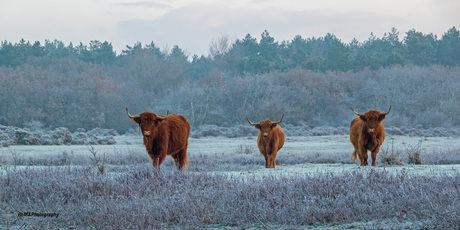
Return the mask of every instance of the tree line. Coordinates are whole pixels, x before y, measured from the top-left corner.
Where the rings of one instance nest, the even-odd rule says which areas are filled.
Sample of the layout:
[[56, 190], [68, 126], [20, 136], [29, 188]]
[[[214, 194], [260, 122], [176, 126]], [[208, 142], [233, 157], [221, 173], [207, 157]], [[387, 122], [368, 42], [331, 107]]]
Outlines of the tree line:
[[[434, 64], [450, 66], [458, 66], [460, 62], [460, 32], [453, 26], [439, 38], [431, 33], [425, 34], [414, 29], [407, 31], [403, 39], [399, 38], [399, 31], [395, 28], [380, 38], [372, 34], [367, 40], [360, 42], [355, 39], [348, 43], [343, 42], [333, 34], [329, 33], [323, 37], [306, 39], [299, 35], [288, 41], [277, 42], [266, 30], [262, 33], [259, 41], [249, 34], [233, 43], [225, 36], [218, 38], [210, 44], [209, 55], [192, 55], [189, 69], [210, 70], [215, 68], [236, 71], [240, 74], [248, 73], [257, 74], [290, 69], [297, 67], [314, 71], [358, 71], [367, 68], [375, 69], [395, 65], [413, 65], [424, 66]], [[144, 46], [139, 42], [131, 46], [127, 45], [125, 49], [119, 54], [114, 51], [112, 44], [106, 41], [102, 42], [97, 40], [91, 41], [88, 46], [83, 44], [75, 45], [71, 43], [67, 45], [58, 40], [46, 40], [44, 46], [38, 41], [31, 43], [22, 39], [14, 44], [7, 41], [0, 42], [0, 66], [14, 67], [23, 64], [30, 58], [39, 57], [62, 58], [72, 57], [88, 63], [110, 65], [117, 65], [125, 56], [129, 56], [146, 49], [157, 54], [159, 58], [169, 58], [173, 55], [186, 60], [190, 58], [177, 46], [163, 52], [152, 43]]]
[[32, 122], [40, 122], [47, 127], [67, 127], [71, 130], [101, 128], [112, 128], [122, 133], [134, 126], [127, 119], [124, 108], [128, 106], [132, 114], [148, 110], [165, 115], [166, 110], [186, 116], [194, 128], [209, 124], [228, 127], [245, 124], [246, 114], [255, 121], [267, 118], [277, 120], [285, 113], [284, 123], [303, 126], [307, 128], [322, 126], [347, 126], [354, 115], [348, 107], [352, 106], [359, 112], [365, 112], [369, 109], [387, 110], [389, 106], [394, 105], [391, 114], [386, 121], [389, 125], [415, 127], [460, 127], [460, 119], [456, 114], [460, 109], [460, 56], [460, 33], [454, 26], [439, 39], [432, 34], [423, 34], [411, 29], [401, 42], [395, 29], [381, 38], [372, 37], [361, 43], [355, 40], [346, 45], [330, 33], [324, 37], [307, 39], [297, 36], [291, 41], [276, 42], [267, 31], [263, 32], [259, 41], [248, 34], [242, 39], [231, 42], [224, 36], [210, 43], [210, 55], [188, 57], [180, 47], [176, 46], [169, 50], [161, 50], [153, 43], [146, 45], [139, 43], [128, 47], [118, 56], [109, 42], [92, 41], [89, 46], [67, 44], [57, 41], [47, 41], [43, 46], [38, 42], [31, 44], [23, 40], [13, 45], [7, 41], [0, 43], [0, 124], [22, 127]]

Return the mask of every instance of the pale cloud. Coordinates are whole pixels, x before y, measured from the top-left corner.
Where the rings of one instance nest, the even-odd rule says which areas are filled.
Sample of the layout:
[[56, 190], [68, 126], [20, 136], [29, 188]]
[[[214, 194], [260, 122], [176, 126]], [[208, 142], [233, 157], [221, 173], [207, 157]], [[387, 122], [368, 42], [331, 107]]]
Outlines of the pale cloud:
[[166, 9], [171, 9], [174, 7], [168, 4], [158, 2], [146, 1], [139, 1], [133, 2], [129, 1], [131, 2], [124, 2], [114, 3], [114, 5], [122, 6], [127, 7], [141, 7]]
[[389, 0], [385, 1], [355, 0], [340, 1], [336, 0], [239, 0], [231, 1], [209, 0], [147, 0], [139, 1], [81, 0], [77, 1], [63, 0], [0, 0], [0, 40], [15, 42], [22, 38], [32, 41], [48, 39], [57, 39], [67, 43], [71, 42], [88, 44], [92, 39], [111, 42], [118, 53], [127, 45], [133, 45], [137, 40], [145, 44], [153, 42], [161, 47], [177, 45], [187, 51], [189, 55], [207, 53], [212, 40], [224, 35], [229, 36], [231, 40], [240, 39], [249, 33], [258, 40], [265, 29], [278, 41], [291, 40], [296, 34], [306, 38], [323, 36], [331, 32], [344, 42], [348, 42], [355, 38], [362, 42], [369, 37], [372, 31], [378, 38], [395, 26], [400, 32], [400, 38], [404, 38], [405, 32], [413, 28], [423, 33], [433, 33], [440, 36], [455, 25], [460, 30], [460, 0], [409, 0], [405, 1]]

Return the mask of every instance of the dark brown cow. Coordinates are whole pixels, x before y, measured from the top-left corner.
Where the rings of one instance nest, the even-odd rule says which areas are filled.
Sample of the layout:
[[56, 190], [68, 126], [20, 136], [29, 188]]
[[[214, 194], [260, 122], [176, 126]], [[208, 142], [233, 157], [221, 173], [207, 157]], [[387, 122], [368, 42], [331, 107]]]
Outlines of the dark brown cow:
[[190, 125], [184, 116], [174, 114], [168, 116], [169, 110], [166, 116], [157, 115], [151, 112], [144, 112], [139, 115], [134, 116], [130, 115], [127, 107], [126, 109], [128, 116], [137, 124], [138, 124], [143, 135], [143, 140], [146, 150], [153, 162], [153, 166], [158, 170], [160, 169], [160, 165], [165, 159], [167, 155], [171, 156], [173, 158], [178, 169], [187, 168], [188, 164], [187, 150], [189, 134], [190, 134]]
[[278, 151], [283, 147], [285, 139], [284, 133], [282, 129], [278, 124], [283, 120], [284, 114], [279, 122], [273, 122], [268, 119], [262, 121], [258, 123], [253, 123], [246, 117], [249, 123], [259, 130], [257, 141], [257, 144], [260, 152], [264, 157], [266, 162], [265, 165], [266, 168], [275, 168], [276, 164], [275, 161]]
[[354, 113], [360, 117], [353, 119], [350, 125], [350, 140], [354, 147], [354, 151], [351, 156], [351, 161], [356, 162], [357, 154], [360, 161], [361, 166], [368, 166], [368, 151], [372, 152], [371, 153], [372, 161], [372, 166], [376, 166], [376, 157], [379, 150], [385, 139], [385, 133], [383, 124], [380, 122], [385, 119], [386, 115], [391, 111], [391, 105], [388, 112], [384, 113], [374, 110], [370, 110], [363, 114], [358, 113], [351, 108]]

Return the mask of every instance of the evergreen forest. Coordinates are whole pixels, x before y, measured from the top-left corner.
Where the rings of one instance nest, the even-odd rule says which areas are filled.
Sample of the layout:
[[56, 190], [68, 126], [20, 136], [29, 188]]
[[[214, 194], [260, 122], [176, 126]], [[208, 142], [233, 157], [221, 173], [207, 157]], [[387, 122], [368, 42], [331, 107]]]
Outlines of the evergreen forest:
[[380, 38], [372, 34], [366, 41], [353, 40], [347, 44], [330, 32], [323, 37], [304, 38], [299, 35], [287, 41], [278, 41], [265, 29], [258, 38], [249, 34], [233, 41], [224, 35], [210, 42], [208, 55], [189, 55], [177, 44], [170, 49], [160, 49], [153, 41], [149, 44], [134, 43], [117, 53], [110, 42], [94, 40], [87, 44], [66, 44], [58, 40], [47, 40], [43, 43], [21, 40], [17, 42], [2, 41], [0, 45], [0, 125], [26, 127], [37, 123], [44, 127], [66, 127], [71, 130], [100, 128], [114, 129], [122, 133], [136, 126], [127, 118], [125, 108], [128, 107], [131, 114], [138, 114], [148, 110], [162, 115], [168, 111], [186, 116], [193, 129], [205, 125], [228, 127], [247, 125], [246, 116], [257, 122], [264, 119], [279, 120], [284, 112], [283, 124], [310, 128], [323, 126], [346, 127], [355, 116], [350, 107], [363, 113], [371, 109], [386, 111], [392, 106], [391, 112], [384, 122], [385, 126], [430, 128], [437, 127], [460, 127], [460, 31], [454, 26], [439, 37], [412, 29], [402, 34], [395, 28]]

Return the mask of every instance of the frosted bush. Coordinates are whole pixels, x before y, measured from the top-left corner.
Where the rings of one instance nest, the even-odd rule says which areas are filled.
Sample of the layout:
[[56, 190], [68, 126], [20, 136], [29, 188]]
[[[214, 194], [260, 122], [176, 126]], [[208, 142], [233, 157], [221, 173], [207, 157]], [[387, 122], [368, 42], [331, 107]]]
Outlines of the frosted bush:
[[203, 125], [198, 128], [197, 131], [192, 132], [192, 137], [198, 138], [201, 137], [213, 136], [214, 137], [218, 136], [222, 136], [222, 128], [215, 125]]
[[52, 137], [48, 134], [46, 134], [42, 136], [40, 140], [42, 145], [53, 145]]
[[40, 132], [31, 132], [27, 129], [19, 129], [15, 131], [16, 144], [21, 145], [40, 145], [41, 142], [40, 139], [42, 135]]
[[88, 139], [88, 135], [86, 133], [82, 132], [75, 132], [72, 136], [72, 140], [71, 144], [74, 145], [85, 145], [87, 143]]
[[328, 126], [323, 126], [319, 127], [316, 127], [310, 130], [308, 134], [309, 135], [316, 136], [335, 135], [344, 135], [349, 133], [349, 129], [344, 127], [337, 127], [339, 128]]
[[241, 125], [233, 127], [223, 128], [223, 135], [226, 137], [232, 138], [245, 136], [252, 135], [257, 135], [258, 131], [257, 129], [256, 129], [252, 126], [248, 124], [249, 125]]
[[70, 132], [67, 128], [59, 127], [61, 128], [56, 128], [56, 129], [52, 131], [52, 140], [55, 145], [71, 144], [72, 140], [72, 136]]
[[116, 130], [112, 129], [108, 129], [94, 128], [94, 129], [87, 131], [88, 135], [101, 136], [115, 136], [119, 135]]
[[124, 135], [138, 135], [140, 134], [139, 129], [137, 129], [129, 128], [125, 133]]
[[399, 128], [392, 126], [393, 127], [385, 128], [386, 133], [394, 135], [404, 135], [404, 132]]

